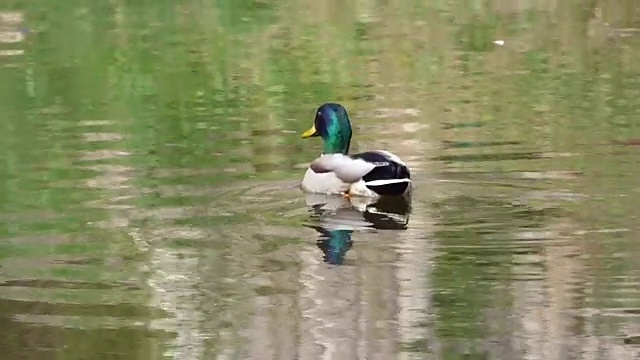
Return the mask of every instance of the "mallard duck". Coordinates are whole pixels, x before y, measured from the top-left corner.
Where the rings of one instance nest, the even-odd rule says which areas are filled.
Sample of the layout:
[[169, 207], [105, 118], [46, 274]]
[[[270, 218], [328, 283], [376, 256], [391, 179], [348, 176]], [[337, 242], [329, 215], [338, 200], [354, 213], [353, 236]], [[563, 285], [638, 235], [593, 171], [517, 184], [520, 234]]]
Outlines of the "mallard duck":
[[340, 194], [348, 198], [353, 196], [374, 197], [406, 195], [411, 191], [412, 184], [408, 167], [399, 157], [387, 151], [377, 150], [348, 155], [352, 134], [351, 123], [346, 109], [342, 105], [335, 103], [325, 103], [317, 109], [313, 126], [307, 131], [302, 134], [302, 138], [321, 137], [324, 143], [322, 155], [311, 163], [305, 174], [301, 184], [303, 191], [311, 193]]

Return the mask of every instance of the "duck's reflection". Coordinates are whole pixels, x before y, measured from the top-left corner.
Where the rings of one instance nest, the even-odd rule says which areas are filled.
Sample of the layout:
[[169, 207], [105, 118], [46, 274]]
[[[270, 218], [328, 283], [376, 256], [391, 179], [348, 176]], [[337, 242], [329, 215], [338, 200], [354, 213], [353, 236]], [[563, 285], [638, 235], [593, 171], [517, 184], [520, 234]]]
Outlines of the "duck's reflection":
[[356, 230], [403, 230], [407, 228], [411, 209], [410, 199], [403, 197], [388, 198], [377, 200], [362, 198], [352, 198], [351, 201], [340, 196], [310, 194], [306, 196], [306, 202], [311, 212], [311, 221], [307, 226], [316, 230], [319, 234], [317, 245], [322, 251], [324, 255], [324, 261], [331, 264], [342, 264], [346, 254], [352, 245], [352, 233]]

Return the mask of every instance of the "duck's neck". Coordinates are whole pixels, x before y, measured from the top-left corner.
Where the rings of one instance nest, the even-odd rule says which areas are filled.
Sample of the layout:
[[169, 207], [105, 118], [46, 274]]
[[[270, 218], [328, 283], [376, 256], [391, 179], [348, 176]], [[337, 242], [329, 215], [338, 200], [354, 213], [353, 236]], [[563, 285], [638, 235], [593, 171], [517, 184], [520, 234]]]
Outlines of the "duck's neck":
[[350, 145], [350, 136], [348, 137], [334, 136], [336, 137], [331, 137], [324, 140], [323, 154], [336, 154], [334, 153], [348, 154], [349, 149]]

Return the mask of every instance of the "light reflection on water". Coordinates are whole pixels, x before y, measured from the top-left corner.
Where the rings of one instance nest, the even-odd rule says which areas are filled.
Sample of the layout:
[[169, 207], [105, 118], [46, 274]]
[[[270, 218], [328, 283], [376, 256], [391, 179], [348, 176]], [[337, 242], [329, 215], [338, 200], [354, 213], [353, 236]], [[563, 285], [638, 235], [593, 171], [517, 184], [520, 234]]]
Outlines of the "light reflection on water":
[[[116, 2], [80, 6], [16, 5], [0, 9], [0, 133], [0, 177], [5, 185], [0, 191], [0, 320], [4, 330], [0, 347], [9, 357], [229, 359], [392, 359], [456, 358], [537, 359], [638, 359], [640, 326], [637, 207], [638, 104], [636, 6], [602, 1], [587, 11], [574, 4], [549, 2], [492, 5], [491, 9], [457, 8], [439, 4], [423, 8], [401, 1], [398, 7], [363, 2], [353, 9], [346, 5], [339, 18], [323, 3], [294, 1], [289, 6], [259, 2], [247, 7], [221, 4], [139, 5]], [[382, 148], [394, 151], [410, 165], [416, 189], [412, 200], [373, 203], [302, 194], [297, 187], [307, 162], [319, 152], [319, 143], [302, 141], [297, 134], [307, 127], [317, 103], [340, 100], [348, 106], [355, 127], [354, 150]], [[497, 38], [506, 39], [503, 47], [492, 46]]]

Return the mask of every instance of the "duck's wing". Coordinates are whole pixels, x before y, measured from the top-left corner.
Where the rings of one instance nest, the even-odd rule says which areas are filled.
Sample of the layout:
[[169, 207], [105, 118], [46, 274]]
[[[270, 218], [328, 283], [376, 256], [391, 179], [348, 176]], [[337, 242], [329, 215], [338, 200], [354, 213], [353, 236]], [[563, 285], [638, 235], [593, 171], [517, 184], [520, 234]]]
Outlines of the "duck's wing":
[[363, 159], [341, 154], [327, 154], [319, 157], [310, 164], [310, 168], [316, 173], [323, 173], [332, 172], [341, 180], [346, 183], [354, 183], [358, 181], [379, 165], [369, 162]]
[[410, 171], [407, 165], [397, 156], [387, 151], [381, 150], [375, 150], [352, 155], [353, 159], [361, 159], [368, 163], [377, 164], [374, 168], [362, 177], [365, 184], [369, 189], [381, 195], [399, 195], [404, 194], [411, 183], [410, 175]]
[[347, 183], [355, 183], [362, 180], [367, 188], [381, 195], [397, 195], [404, 194], [411, 182], [410, 177], [410, 172], [406, 164], [395, 155], [389, 152], [381, 150], [375, 150], [352, 155], [336, 154], [329, 154], [321, 156], [312, 162], [310, 167], [314, 172], [319, 173], [333, 172], [338, 178]]

